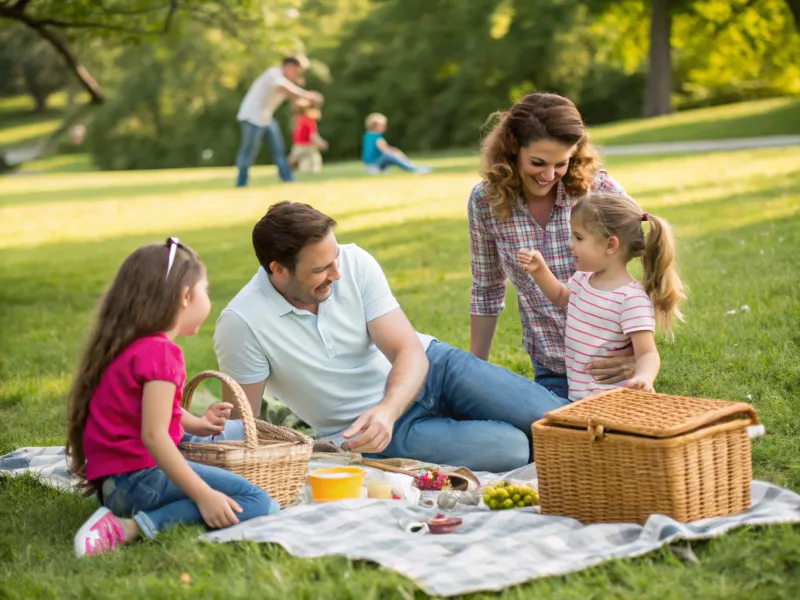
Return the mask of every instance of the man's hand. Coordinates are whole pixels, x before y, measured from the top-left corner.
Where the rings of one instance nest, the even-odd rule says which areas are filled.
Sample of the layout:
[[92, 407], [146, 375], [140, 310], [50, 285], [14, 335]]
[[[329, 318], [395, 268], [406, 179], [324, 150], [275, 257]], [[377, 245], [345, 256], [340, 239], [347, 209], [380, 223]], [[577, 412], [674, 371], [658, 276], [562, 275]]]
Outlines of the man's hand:
[[346, 447], [350, 452], [367, 453], [378, 453], [383, 451], [389, 444], [392, 438], [393, 429], [396, 418], [386, 407], [379, 405], [364, 412], [342, 435], [347, 440]]
[[651, 393], [655, 393], [652, 383], [648, 381], [641, 377], [633, 377], [627, 381], [623, 387], [632, 389], [637, 390], [642, 390]]
[[317, 106], [322, 106], [324, 99], [323, 95], [321, 93], [314, 91], [307, 91], [306, 94], [307, 94], [306, 98], [313, 104]]
[[629, 379], [634, 376], [636, 363], [632, 346], [624, 349], [609, 353], [605, 356], [601, 358], [593, 358], [586, 366], [586, 371], [593, 379], [599, 383], [611, 384], [616, 383]]
[[210, 405], [204, 415], [199, 418], [199, 422], [196, 430], [194, 434], [201, 437], [216, 435], [222, 432], [225, 424], [230, 415], [233, 405], [227, 402], [218, 402]]
[[519, 263], [525, 270], [528, 274], [532, 275], [539, 270], [546, 266], [544, 259], [541, 253], [535, 250], [526, 249], [518, 251], [517, 255], [517, 259]]

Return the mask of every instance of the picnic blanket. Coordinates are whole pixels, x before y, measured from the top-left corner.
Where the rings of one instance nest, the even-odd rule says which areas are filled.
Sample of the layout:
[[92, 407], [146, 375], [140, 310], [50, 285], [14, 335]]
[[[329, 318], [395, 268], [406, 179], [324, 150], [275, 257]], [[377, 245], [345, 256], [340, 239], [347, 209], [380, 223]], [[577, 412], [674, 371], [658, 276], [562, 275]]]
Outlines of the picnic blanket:
[[[445, 535], [406, 532], [409, 522], [425, 521], [439, 511], [401, 502], [364, 499], [293, 507], [273, 516], [254, 519], [224, 530], [209, 532], [201, 537], [213, 543], [246, 540], [279, 544], [291, 554], [300, 557], [342, 556], [374, 562], [403, 574], [429, 594], [447, 596], [483, 591], [495, 591], [536, 578], [571, 573], [612, 559], [640, 556], [677, 540], [695, 540], [716, 537], [736, 527], [785, 523], [800, 523], [800, 495], [763, 481], [753, 481], [751, 488], [752, 508], [742, 514], [682, 524], [662, 515], [654, 515], [642, 526], [631, 524], [583, 525], [572, 519], [537, 514], [533, 509], [519, 509], [511, 511], [457, 510], [447, 512], [462, 517], [464, 523], [457, 533]], [[72, 484], [64, 462], [63, 448], [24, 448], [0, 458], [0, 474], [36, 473], [48, 485], [68, 489]]]

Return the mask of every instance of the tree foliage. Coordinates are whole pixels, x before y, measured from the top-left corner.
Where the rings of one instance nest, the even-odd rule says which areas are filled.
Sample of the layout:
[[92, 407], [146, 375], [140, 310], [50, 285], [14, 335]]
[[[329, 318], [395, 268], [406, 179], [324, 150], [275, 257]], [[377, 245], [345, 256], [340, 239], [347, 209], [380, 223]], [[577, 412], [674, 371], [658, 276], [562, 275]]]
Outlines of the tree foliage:
[[[44, 30], [74, 58], [75, 73], [95, 73], [109, 100], [97, 113], [88, 138], [97, 162], [106, 169], [232, 163], [238, 143], [237, 108], [252, 79], [286, 53], [306, 49], [313, 60], [307, 86], [322, 91], [326, 98], [319, 130], [331, 143], [328, 158], [357, 158], [365, 115], [376, 110], [389, 116], [388, 141], [409, 151], [477, 146], [487, 117], [530, 91], [552, 91], [573, 98], [590, 125], [652, 113], [645, 105], [646, 88], [661, 76], [649, 57], [653, 0], [331, 0], [106, 0], [97, 3], [80, 0], [0, 0], [0, 19], [14, 20], [52, 45]], [[669, 35], [658, 47], [670, 53], [660, 70], [670, 72], [655, 95], [662, 107], [679, 109], [773, 95], [800, 94], [800, 44], [796, 0], [658, 0], [669, 20]], [[286, 109], [277, 114], [286, 126]], [[0, 72], [7, 57], [0, 51]]]

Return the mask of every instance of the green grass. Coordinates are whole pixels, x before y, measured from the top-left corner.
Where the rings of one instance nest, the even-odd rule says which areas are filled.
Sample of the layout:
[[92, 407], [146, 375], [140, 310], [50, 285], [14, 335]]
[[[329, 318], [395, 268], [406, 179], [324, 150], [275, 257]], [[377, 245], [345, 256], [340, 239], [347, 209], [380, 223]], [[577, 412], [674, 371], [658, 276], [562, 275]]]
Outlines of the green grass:
[[[63, 119], [67, 103], [67, 97], [65, 93], [56, 93], [49, 98], [47, 111], [40, 113], [34, 112], [33, 102], [29, 96], [19, 96], [0, 98], [0, 149], [23, 147], [29, 147], [43, 141], [51, 134], [57, 130]], [[76, 103], [82, 103], [87, 100], [82, 96], [76, 99]]]
[[[251, 189], [233, 190], [233, 168], [119, 173], [69, 173], [6, 178], [0, 194], [0, 454], [21, 446], [63, 444], [64, 399], [74, 362], [94, 305], [122, 259], [138, 245], [176, 235], [199, 251], [209, 269], [213, 312], [196, 337], [181, 340], [190, 373], [216, 366], [211, 341], [215, 317], [257, 268], [249, 241], [252, 225], [271, 203], [288, 198], [310, 202], [339, 220], [338, 240], [359, 243], [381, 261], [395, 293], [415, 327], [461, 347], [468, 347], [469, 258], [465, 219], [466, 199], [476, 180], [474, 156], [453, 156], [436, 160], [437, 173], [424, 177], [401, 174], [365, 179], [355, 163], [327, 168], [322, 178], [278, 186], [271, 168], [256, 168]], [[684, 324], [673, 343], [660, 343], [663, 366], [657, 385], [659, 391], [741, 400], [751, 397], [769, 434], [753, 445], [754, 475], [800, 492], [800, 335], [796, 326], [800, 319], [800, 149], [768, 149], [676, 157], [615, 157], [608, 160], [609, 172], [649, 211], [671, 220], [679, 237], [682, 272], [692, 289]], [[275, 546], [250, 544], [208, 545], [196, 541], [200, 528], [177, 528], [160, 537], [93, 560], [79, 561], [71, 557], [72, 534], [94, 508], [92, 501], [45, 488], [29, 478], [0, 480], [0, 598], [201, 597], [240, 598], [406, 598], [423, 596], [410, 581], [390, 572], [340, 558], [297, 560]], [[721, 538], [692, 546], [701, 563], [686, 567], [665, 550], [634, 560], [616, 561], [569, 576], [538, 581], [500, 593], [499, 598], [800, 598], [800, 527], [737, 530]], [[526, 376], [533, 375], [522, 345], [514, 292], [510, 292], [490, 359]], [[726, 311], [748, 304], [751, 310], [727, 316]], [[178, 581], [184, 571], [192, 576], [188, 588]]]
[[707, 108], [689, 110], [657, 118], [628, 120], [590, 128], [593, 141], [599, 145], [607, 146], [677, 141], [707, 140], [800, 134], [800, 97], [785, 97], [737, 103]]

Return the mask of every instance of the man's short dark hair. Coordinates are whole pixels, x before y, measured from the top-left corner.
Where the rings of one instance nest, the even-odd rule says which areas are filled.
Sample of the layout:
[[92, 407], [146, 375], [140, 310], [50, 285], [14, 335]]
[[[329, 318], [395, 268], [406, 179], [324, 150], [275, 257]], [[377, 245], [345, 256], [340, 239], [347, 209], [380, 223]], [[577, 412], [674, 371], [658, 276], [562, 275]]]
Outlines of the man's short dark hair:
[[304, 56], [291, 56], [285, 56], [282, 61], [282, 66], [291, 65], [303, 68], [303, 69], [308, 68], [308, 59]]
[[307, 204], [284, 201], [271, 206], [254, 228], [252, 238], [254, 250], [260, 264], [268, 273], [272, 272], [269, 265], [274, 261], [293, 272], [296, 267], [298, 254], [305, 246], [318, 242], [327, 236], [336, 225], [336, 221]]

